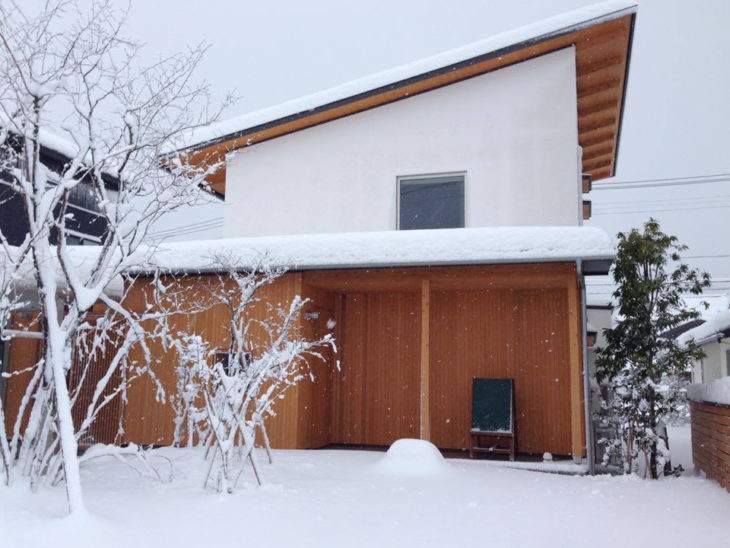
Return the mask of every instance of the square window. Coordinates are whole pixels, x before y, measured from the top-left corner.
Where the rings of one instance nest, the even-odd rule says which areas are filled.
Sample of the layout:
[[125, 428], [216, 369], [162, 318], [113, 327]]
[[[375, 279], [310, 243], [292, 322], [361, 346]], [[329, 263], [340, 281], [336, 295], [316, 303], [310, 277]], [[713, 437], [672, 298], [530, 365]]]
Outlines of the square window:
[[463, 228], [465, 224], [465, 201], [464, 174], [460, 175], [426, 176], [403, 178], [398, 179], [399, 218], [398, 229], [403, 230], [452, 228]]

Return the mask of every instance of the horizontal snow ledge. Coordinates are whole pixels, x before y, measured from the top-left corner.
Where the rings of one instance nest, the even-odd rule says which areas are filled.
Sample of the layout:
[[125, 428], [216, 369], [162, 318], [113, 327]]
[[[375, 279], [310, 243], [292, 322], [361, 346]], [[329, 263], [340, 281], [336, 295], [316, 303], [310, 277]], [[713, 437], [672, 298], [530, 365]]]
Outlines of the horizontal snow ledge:
[[[270, 266], [299, 270], [344, 268], [428, 266], [571, 261], [579, 260], [605, 261], [614, 259], [615, 251], [607, 234], [601, 229], [590, 227], [499, 227], [495, 228], [476, 228], [299, 235], [196, 241], [161, 244], [151, 257], [151, 266], [175, 272], [210, 272], [216, 270], [212, 255], [221, 254], [232, 258], [243, 268], [255, 266], [263, 255], [267, 255]], [[141, 265], [135, 271], [145, 271], [146, 267]]]
[[715, 380], [705, 384], [694, 384], [690, 385], [687, 391], [687, 395], [690, 400], [701, 403], [704, 402], [730, 406], [730, 376]]

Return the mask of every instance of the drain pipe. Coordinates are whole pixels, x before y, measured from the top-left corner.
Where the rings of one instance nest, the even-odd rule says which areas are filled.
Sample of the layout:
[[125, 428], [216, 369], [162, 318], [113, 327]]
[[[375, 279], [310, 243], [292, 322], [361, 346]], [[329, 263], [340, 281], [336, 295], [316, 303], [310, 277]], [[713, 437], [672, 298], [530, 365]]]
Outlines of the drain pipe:
[[8, 329], [2, 331], [2, 334], [10, 339], [13, 338], [41, 339], [43, 339], [43, 333], [39, 332], [24, 331], [18, 330]]
[[590, 375], [588, 365], [587, 334], [587, 326], [586, 289], [585, 282], [582, 270], [582, 262], [579, 258], [576, 262], [577, 271], [579, 279], [581, 296], [581, 321], [582, 354], [583, 368], [584, 392], [584, 406], [586, 437], [586, 447], [589, 475], [595, 475], [594, 441], [594, 435], [591, 408], [591, 398]]

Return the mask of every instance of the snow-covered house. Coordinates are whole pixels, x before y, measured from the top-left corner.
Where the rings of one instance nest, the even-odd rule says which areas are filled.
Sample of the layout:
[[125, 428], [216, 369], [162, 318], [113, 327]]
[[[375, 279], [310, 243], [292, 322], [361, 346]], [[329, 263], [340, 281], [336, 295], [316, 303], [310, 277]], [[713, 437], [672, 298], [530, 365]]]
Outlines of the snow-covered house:
[[[107, 229], [107, 221], [101, 213], [91, 185], [90, 176], [82, 174], [83, 182], [71, 191], [65, 213], [69, 216], [66, 226], [66, 242], [70, 245], [99, 245]], [[9, 245], [18, 245], [27, 237], [28, 225], [23, 212], [24, 208], [21, 195], [12, 188], [10, 172], [6, 169], [0, 168], [0, 232]], [[75, 145], [47, 131], [43, 131], [39, 137], [40, 142], [39, 153], [40, 160], [45, 169], [49, 184], [54, 184], [62, 172], [66, 170], [77, 153]], [[0, 163], [7, 154], [7, 150], [11, 150], [17, 146], [17, 136], [11, 132], [7, 132], [6, 142], [0, 145]], [[106, 172], [103, 176], [109, 195], [113, 196], [119, 184], [118, 179]]]
[[[700, 311], [701, 317], [676, 328], [670, 333], [681, 343], [692, 339], [704, 350], [705, 358], [693, 361], [692, 374], [692, 383], [708, 383], [730, 375], [730, 294], [718, 295], [692, 299], [688, 304], [692, 305]], [[708, 306], [704, 306], [705, 301]]]
[[430, 228], [505, 226], [576, 226], [591, 213], [581, 194], [590, 190], [589, 183], [615, 174], [635, 8], [634, 2], [618, 1], [585, 8], [272, 108], [241, 116], [195, 133], [188, 151], [191, 163], [203, 163], [227, 158], [225, 167], [209, 180], [212, 192], [225, 199], [224, 237]]
[[[192, 164], [226, 159], [225, 168], [209, 181], [210, 189], [226, 201], [225, 240], [164, 244], [154, 261], [193, 288], [199, 278], [215, 274], [208, 254], [220, 248], [237, 256], [243, 269], [265, 252], [273, 264], [289, 270], [264, 292], [273, 303], [287, 303], [298, 295], [311, 299], [298, 327], [313, 337], [333, 330], [339, 353], [314, 366], [316, 381], [289, 389], [268, 429], [272, 445], [288, 449], [333, 445], [385, 446], [400, 438], [421, 437], [446, 450], [469, 447], [472, 378], [481, 377], [513, 378], [515, 389], [518, 452], [589, 458], [587, 348], [584, 276], [606, 273], [614, 254], [609, 237], [599, 229], [580, 226], [591, 207], [584, 199], [592, 181], [614, 175], [636, 7], [633, 2], [619, 1], [589, 7], [278, 107], [223, 123], [196, 135], [186, 154]], [[173, 433], [172, 408], [155, 400], [153, 390], [142, 381], [128, 392], [124, 413], [124, 441], [146, 444], [171, 443]], [[227, 349], [229, 335], [214, 309], [191, 320], [214, 348]], [[140, 276], [126, 304], [145, 308], [146, 278]], [[157, 378], [171, 390], [174, 386], [174, 359], [165, 357]]]
[[[615, 173], [636, 4], [622, 0], [585, 8], [269, 109], [224, 122], [195, 134], [187, 151], [190, 163], [226, 160], [224, 169], [209, 181], [211, 190], [225, 200], [224, 235], [232, 240], [201, 244], [198, 250], [217, 245], [270, 251], [288, 268], [291, 290], [311, 297], [323, 320], [334, 318], [343, 369], [320, 394], [328, 403], [300, 400], [297, 418], [272, 435], [280, 445], [292, 447], [340, 443], [383, 446], [400, 437], [427, 437], [444, 449], [467, 446], [471, 379], [476, 376], [516, 377], [519, 448], [524, 452], [585, 456], [585, 330], [582, 289], [584, 274], [606, 273], [612, 252], [607, 238], [581, 226], [591, 209], [584, 197], [592, 182]], [[189, 273], [205, 270], [204, 264], [187, 265], [177, 260], [166, 266]], [[295, 431], [297, 422], [318, 423], [313, 431]], [[196, 255], [195, 246], [173, 253], [173, 257]], [[327, 408], [317, 420], [308, 415], [312, 407]]]

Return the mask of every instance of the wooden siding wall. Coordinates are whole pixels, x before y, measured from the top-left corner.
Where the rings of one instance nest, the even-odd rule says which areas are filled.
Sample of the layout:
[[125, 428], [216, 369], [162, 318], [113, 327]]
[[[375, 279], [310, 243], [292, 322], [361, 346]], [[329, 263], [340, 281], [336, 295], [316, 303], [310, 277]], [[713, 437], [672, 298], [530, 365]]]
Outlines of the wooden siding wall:
[[517, 440], [518, 451], [530, 453], [547, 452], [564, 455], [571, 454], [570, 371], [567, 316], [567, 289], [526, 290], [440, 291], [432, 295], [430, 406], [431, 439], [439, 448], [468, 449], [471, 414], [471, 380], [475, 377], [515, 378]]
[[471, 406], [471, 380], [475, 377], [512, 377], [516, 384], [518, 447], [520, 452], [585, 456], [585, 441], [583, 412], [580, 295], [574, 263], [558, 264], [328, 271], [304, 273], [303, 284], [335, 296], [334, 316], [342, 371], [333, 375], [330, 443], [362, 445], [387, 445], [402, 437], [424, 437], [442, 448], [462, 449], [468, 446]]
[[[4, 385], [4, 394], [0, 393], [3, 399], [7, 437], [12, 436], [13, 428], [26, 390], [33, 374], [29, 371], [4, 380], [0, 385]], [[8, 362], [5, 369], [9, 372], [18, 372], [33, 366], [38, 363], [41, 356], [42, 341], [37, 339], [23, 338], [14, 338], [5, 343], [9, 345], [8, 354]], [[39, 324], [35, 320], [37, 314], [22, 312], [13, 314], [12, 321], [12, 329], [23, 331], [32, 331], [36, 332], [40, 330]], [[21, 428], [25, 429], [32, 401], [26, 407]]]
[[340, 321], [342, 325], [340, 344], [342, 349], [341, 371], [334, 386], [332, 437], [332, 443], [364, 445], [388, 445], [397, 439], [419, 437], [420, 295], [412, 293], [353, 293], [344, 295]]
[[[302, 448], [322, 447], [328, 445], [331, 439], [330, 427], [332, 410], [331, 406], [333, 377], [337, 372], [335, 364], [338, 358], [337, 354], [327, 347], [321, 351], [323, 359], [313, 357], [307, 360], [312, 380], [306, 379], [296, 387], [297, 399], [298, 430], [296, 446]], [[337, 328], [335, 316], [336, 297], [312, 288], [303, 287], [302, 296], [311, 300], [304, 308], [302, 323], [303, 336], [310, 340], [320, 339]], [[306, 317], [311, 312], [318, 314], [318, 317]], [[336, 343], [338, 338], [335, 334]]]
[[692, 401], [691, 406], [691, 421], [692, 453], [694, 466], [703, 472], [709, 477], [715, 480], [722, 486], [730, 492], [730, 407], [705, 402], [701, 403]]
[[[326, 352], [322, 360], [309, 360], [314, 382], [306, 381], [287, 391], [267, 425], [272, 446], [279, 448], [321, 447], [331, 443], [385, 446], [402, 437], [424, 437], [442, 448], [459, 449], [467, 447], [471, 404], [471, 380], [475, 377], [512, 377], [516, 385], [518, 448], [520, 452], [584, 455], [582, 391], [580, 292], [574, 263], [356, 270], [288, 273], [260, 292], [261, 299], [250, 312], [260, 320], [271, 315], [271, 305], [287, 306], [297, 294], [310, 299], [299, 327], [306, 338], [319, 338], [334, 330], [338, 353]], [[144, 377], [131, 386], [123, 413], [126, 443], [165, 445], [172, 443], [174, 427], [170, 396], [175, 392], [175, 355], [153, 344], [154, 372], [166, 391], [165, 401], [157, 401], [155, 385]], [[175, 317], [175, 329], [202, 335], [214, 349], [226, 350], [229, 344], [228, 313], [222, 305], [200, 313]], [[21, 369], [36, 359], [30, 347], [37, 348], [37, 341], [16, 340], [11, 348], [12, 369]], [[213, 277], [191, 276], [176, 281], [189, 300]], [[125, 304], [142, 309], [151, 280], [139, 279]], [[10, 390], [7, 408], [17, 407], [17, 390]], [[132, 358], [141, 358], [141, 349], [134, 348]], [[333, 366], [339, 359], [340, 371]]]
[[[168, 394], [164, 401], [157, 401], [155, 388], [148, 378], [138, 379], [128, 393], [128, 403], [124, 409], [125, 441], [143, 444], [168, 445], [172, 443], [174, 434], [174, 414], [168, 398], [175, 391], [175, 353], [165, 351], [157, 344], [150, 348], [158, 360], [154, 371]], [[173, 323], [179, 330], [199, 334], [211, 344], [210, 348], [227, 351], [229, 343], [228, 314], [224, 306], [218, 305], [202, 313], [191, 315], [178, 315]], [[267, 422], [268, 435], [273, 446], [281, 448], [297, 447], [298, 436], [297, 388], [286, 391], [286, 397], [278, 402], [276, 409], [277, 415]], [[263, 319], [271, 315], [270, 305], [287, 307], [295, 295], [300, 294], [301, 280], [299, 275], [294, 274], [281, 277], [272, 284], [261, 289], [259, 302], [252, 305], [251, 315]], [[136, 281], [137, 287], [132, 291], [127, 305], [134, 307], [143, 307], [145, 291], [149, 290], [149, 279]], [[187, 277], [176, 282], [193, 298], [200, 282], [198, 277]], [[131, 354], [139, 360], [141, 350], [136, 347]]]

